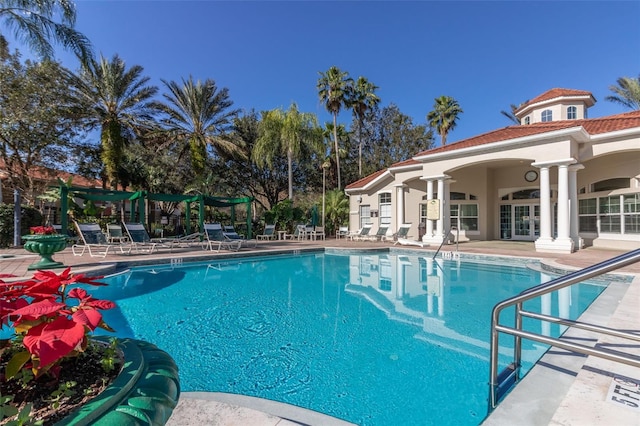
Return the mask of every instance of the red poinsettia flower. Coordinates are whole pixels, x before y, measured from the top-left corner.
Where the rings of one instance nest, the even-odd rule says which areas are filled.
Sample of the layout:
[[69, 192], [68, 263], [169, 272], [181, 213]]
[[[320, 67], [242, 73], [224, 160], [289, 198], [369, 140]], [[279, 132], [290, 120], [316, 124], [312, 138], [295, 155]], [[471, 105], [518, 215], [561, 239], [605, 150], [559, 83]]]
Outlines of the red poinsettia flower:
[[18, 353], [12, 361], [18, 364], [18, 368], [32, 368], [37, 375], [47, 371], [53, 374], [59, 371], [60, 361], [68, 356], [73, 356], [85, 350], [88, 344], [89, 333], [99, 327], [113, 331], [103, 320], [100, 310], [113, 309], [116, 305], [112, 301], [95, 299], [85, 289], [76, 287], [79, 283], [99, 286], [106, 285], [96, 280], [100, 278], [89, 278], [83, 275], [74, 275], [67, 269], [58, 274], [51, 271], [37, 271], [32, 279], [13, 283], [0, 282], [0, 326], [13, 325], [16, 335], [22, 336], [22, 343], [30, 355], [28, 359]]
[[30, 227], [30, 232], [31, 234], [42, 235], [50, 235], [58, 233], [54, 230], [56, 229], [51, 226], [37, 226], [33, 227]]

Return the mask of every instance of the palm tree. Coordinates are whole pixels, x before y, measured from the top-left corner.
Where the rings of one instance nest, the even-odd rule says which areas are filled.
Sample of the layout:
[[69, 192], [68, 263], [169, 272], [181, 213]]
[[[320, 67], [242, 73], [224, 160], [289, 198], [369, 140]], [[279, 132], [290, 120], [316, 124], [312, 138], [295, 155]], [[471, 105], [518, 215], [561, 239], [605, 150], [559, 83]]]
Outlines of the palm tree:
[[447, 96], [441, 96], [435, 99], [434, 110], [428, 113], [426, 118], [432, 128], [435, 128], [441, 137], [441, 142], [442, 146], [446, 145], [446, 141], [448, 133], [455, 128], [458, 117], [463, 111], [458, 103], [454, 98]]
[[349, 200], [341, 190], [334, 190], [326, 192], [326, 216], [327, 232], [331, 233], [341, 225], [348, 222], [349, 214]]
[[334, 65], [325, 73], [319, 71], [320, 77], [317, 83], [317, 87], [320, 100], [325, 103], [326, 110], [333, 115], [334, 135], [338, 184], [338, 189], [341, 189], [341, 184], [339, 152], [337, 133], [337, 117], [343, 105], [348, 106], [352, 95], [353, 87], [353, 80], [349, 77], [347, 72], [343, 72]]
[[380, 98], [374, 92], [379, 88], [361, 75], [355, 83], [353, 90], [353, 95], [350, 101], [350, 106], [352, 109], [358, 120], [359, 125], [358, 130], [359, 151], [358, 162], [358, 177], [362, 177], [362, 134], [363, 120], [366, 112], [371, 109], [375, 108], [380, 103]]
[[233, 103], [229, 98], [228, 88], [218, 89], [214, 80], [208, 79], [204, 82], [199, 81], [195, 82], [191, 75], [188, 80], [182, 79], [182, 83], [162, 81], [170, 91], [163, 95], [169, 104], [156, 103], [157, 108], [167, 115], [162, 121], [163, 125], [171, 143], [177, 143], [182, 146], [179, 153], [180, 158], [186, 151], [190, 153], [193, 168], [198, 176], [204, 172], [207, 155], [207, 147], [211, 146], [219, 153], [238, 153], [238, 144], [225, 138], [231, 127], [238, 110], [230, 109]]
[[70, 75], [72, 82], [72, 101], [77, 114], [85, 120], [86, 126], [90, 129], [100, 128], [100, 135], [102, 150], [101, 157], [105, 167], [107, 176], [116, 189], [119, 181], [119, 167], [123, 160], [125, 147], [133, 140], [140, 129], [149, 127], [154, 114], [154, 109], [151, 100], [157, 91], [157, 87], [149, 85], [149, 77], [142, 77], [143, 67], [135, 65], [127, 69], [124, 61], [116, 54], [110, 61], [101, 56], [100, 61], [92, 60], [82, 68], [79, 75]]
[[257, 165], [261, 167], [267, 165], [271, 168], [274, 158], [286, 151], [288, 166], [288, 193], [289, 199], [293, 200], [293, 161], [298, 158], [302, 152], [310, 150], [316, 152], [320, 151], [321, 138], [318, 128], [317, 117], [311, 113], [299, 112], [296, 104], [292, 103], [288, 111], [284, 112], [280, 109], [275, 109], [263, 113], [260, 125], [260, 135], [254, 148], [252, 156]]
[[632, 110], [640, 110], [640, 74], [638, 78], [622, 77], [617, 79], [617, 86], [610, 86], [609, 89], [616, 95], [610, 95], [605, 98], [605, 100], [620, 104]]
[[[324, 147], [322, 149], [324, 150], [324, 154], [329, 162], [329, 170], [335, 165], [336, 169], [333, 173], [333, 180], [335, 183], [337, 176], [337, 166], [336, 159], [347, 157], [348, 151], [344, 146], [349, 144], [349, 135], [344, 124], [340, 124], [336, 127], [330, 122], [326, 122], [324, 128], [321, 129]], [[333, 141], [336, 136], [337, 136], [339, 151], [336, 153]]]
[[[0, 0], [0, 17], [4, 22], [7, 28], [12, 29], [16, 38], [24, 43], [44, 58], [51, 58], [54, 50], [51, 41], [59, 43], [76, 54], [83, 64], [88, 63], [92, 57], [90, 41], [83, 35], [74, 29], [76, 14], [75, 6], [73, 2], [65, 0]], [[56, 22], [52, 18], [59, 15], [61, 22]], [[0, 32], [0, 40], [4, 38]]]
[[513, 104], [510, 105], [510, 110], [509, 112], [505, 111], [501, 111], [501, 114], [506, 117], [512, 122], [517, 125], [521, 124], [519, 119], [515, 116], [515, 111], [520, 107]]

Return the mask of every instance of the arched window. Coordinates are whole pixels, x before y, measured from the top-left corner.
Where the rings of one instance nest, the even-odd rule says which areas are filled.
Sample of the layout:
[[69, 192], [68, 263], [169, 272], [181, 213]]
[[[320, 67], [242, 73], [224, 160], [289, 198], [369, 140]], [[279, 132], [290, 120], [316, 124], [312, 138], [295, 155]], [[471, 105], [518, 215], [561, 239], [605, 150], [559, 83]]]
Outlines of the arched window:
[[567, 119], [572, 120], [577, 119], [577, 108], [574, 106], [569, 106], [567, 109]]
[[605, 180], [593, 183], [592, 188], [592, 192], [606, 191], [610, 191], [618, 189], [625, 189], [631, 187], [630, 178], [614, 178]]
[[542, 112], [541, 117], [541, 121], [544, 122], [548, 122], [552, 121], [552, 110], [548, 109], [543, 111]]

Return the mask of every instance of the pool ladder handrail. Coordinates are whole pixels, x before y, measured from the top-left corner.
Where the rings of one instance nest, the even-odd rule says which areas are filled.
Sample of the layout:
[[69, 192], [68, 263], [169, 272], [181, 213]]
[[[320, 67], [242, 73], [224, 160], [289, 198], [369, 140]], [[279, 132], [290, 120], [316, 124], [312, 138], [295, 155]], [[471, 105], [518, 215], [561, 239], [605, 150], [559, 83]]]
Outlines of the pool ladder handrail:
[[445, 234], [441, 243], [438, 248], [434, 254], [432, 259], [435, 259], [445, 242], [449, 237], [450, 232], [455, 229], [456, 231], [456, 240], [455, 238], [456, 244], [456, 251], [454, 252], [458, 253], [459, 235], [459, 231], [458, 227], [454, 226], [451, 226], [448, 232], [445, 232]]
[[[521, 349], [522, 339], [528, 339], [576, 353], [598, 357], [636, 367], [640, 367], [640, 357], [618, 351], [610, 350], [599, 347], [591, 347], [523, 330], [523, 317], [531, 318], [589, 331], [636, 341], [640, 341], [640, 335], [597, 325], [527, 311], [523, 310], [523, 303], [529, 300], [607, 273], [640, 261], [640, 248], [618, 256], [538, 285], [528, 289], [513, 297], [504, 300], [495, 305], [492, 311], [491, 327], [489, 395], [489, 413], [496, 407], [502, 396], [520, 379]], [[498, 373], [499, 333], [514, 335], [513, 362], [502, 371]], [[499, 321], [500, 314], [503, 310], [515, 306], [515, 324], [513, 328], [501, 325]]]

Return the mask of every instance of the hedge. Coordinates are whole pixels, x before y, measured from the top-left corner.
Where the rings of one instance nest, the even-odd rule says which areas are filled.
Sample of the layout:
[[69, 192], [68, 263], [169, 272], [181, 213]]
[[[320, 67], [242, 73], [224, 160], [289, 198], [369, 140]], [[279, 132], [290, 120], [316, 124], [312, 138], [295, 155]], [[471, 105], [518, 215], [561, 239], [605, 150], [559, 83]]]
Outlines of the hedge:
[[[0, 203], [0, 248], [5, 248], [13, 246], [14, 238], [14, 204], [4, 204]], [[33, 226], [38, 226], [43, 224], [43, 218], [40, 212], [35, 208], [27, 206], [21, 206], [21, 235], [29, 234], [29, 228]]]

